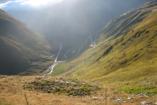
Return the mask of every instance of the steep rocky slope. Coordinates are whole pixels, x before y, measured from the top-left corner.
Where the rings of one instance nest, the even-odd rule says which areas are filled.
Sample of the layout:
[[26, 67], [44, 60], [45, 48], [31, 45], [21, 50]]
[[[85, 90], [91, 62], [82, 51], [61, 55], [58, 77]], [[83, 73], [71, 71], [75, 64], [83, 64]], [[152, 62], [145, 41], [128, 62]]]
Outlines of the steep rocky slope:
[[104, 30], [100, 38], [98, 39], [96, 48], [90, 48], [79, 57], [73, 61], [63, 64], [59, 65], [55, 70], [54, 75], [63, 74], [67, 77], [69, 77], [91, 81], [97, 81], [101, 83], [105, 83], [126, 82], [132, 82], [136, 84], [147, 85], [149, 84], [154, 85], [157, 83], [157, 69], [156, 71], [157, 65], [157, 44], [156, 46], [157, 40], [157, 2], [153, 1], [145, 4], [144, 6], [136, 10], [124, 14], [119, 18], [114, 20], [107, 25]]
[[44, 65], [39, 64], [39, 63], [47, 60], [48, 62], [47, 56], [49, 56], [48, 46], [45, 40], [41, 36], [34, 33], [27, 29], [25, 25], [16, 20], [12, 17], [10, 16], [2, 10], [0, 10], [0, 74], [13, 74], [20, 73], [27, 70], [32, 70], [33, 67], [34, 70], [41, 69], [39, 70], [45, 69], [44, 66]]

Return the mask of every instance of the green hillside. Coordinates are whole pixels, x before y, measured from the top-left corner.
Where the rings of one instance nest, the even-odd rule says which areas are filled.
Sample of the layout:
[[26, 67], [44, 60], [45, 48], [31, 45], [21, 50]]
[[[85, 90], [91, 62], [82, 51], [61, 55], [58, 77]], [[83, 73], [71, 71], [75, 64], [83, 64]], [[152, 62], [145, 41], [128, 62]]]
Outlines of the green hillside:
[[38, 35], [32, 32], [23, 24], [16, 20], [12, 17], [10, 16], [2, 10], [0, 10], [0, 53], [0, 74], [14, 74], [23, 72], [27, 70], [30, 71], [32, 70], [36, 72], [36, 70], [38, 70], [37, 72], [42, 71], [40, 70], [45, 70], [47, 66], [47, 64], [45, 61], [49, 62], [50, 60], [46, 57], [50, 56], [48, 49], [48, 45], [47, 43], [41, 35]]
[[90, 81], [95, 81], [103, 84], [106, 83], [125, 83], [129, 84], [130, 82], [133, 84], [147, 85], [149, 84], [154, 86], [157, 82], [157, 43], [157, 2], [152, 2], [146, 4], [142, 7], [136, 10], [129, 12], [110, 22], [105, 28], [100, 38], [98, 39], [96, 48], [90, 48], [79, 57], [78, 58], [63, 64], [58, 65], [54, 71], [54, 75], [62, 75], [66, 77]]

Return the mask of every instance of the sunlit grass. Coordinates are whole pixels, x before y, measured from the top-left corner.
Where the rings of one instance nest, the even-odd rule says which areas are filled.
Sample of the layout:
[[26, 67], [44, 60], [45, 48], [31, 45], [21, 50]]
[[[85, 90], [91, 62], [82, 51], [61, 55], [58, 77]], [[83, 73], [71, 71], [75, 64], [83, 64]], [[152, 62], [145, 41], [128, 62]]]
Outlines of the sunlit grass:
[[10, 104], [5, 101], [1, 99], [0, 100], [0, 105], [12, 105]]
[[[143, 21], [131, 27], [130, 26], [130, 31], [118, 37], [114, 37], [107, 39], [103, 39], [105, 40], [99, 43], [98, 43], [96, 48], [90, 48], [79, 57], [72, 61], [65, 64], [61, 65], [58, 66], [55, 74], [64, 74], [64, 72], [69, 76], [67, 77], [76, 78], [81, 80], [83, 79], [89, 81], [96, 81], [104, 84], [109, 83], [116, 83], [121, 82], [132, 81], [132, 83], [139, 84], [147, 79], [151, 82], [156, 82], [157, 79], [156, 79], [155, 75], [157, 75], [156, 64], [157, 66], [157, 44], [156, 46], [157, 41], [156, 32], [157, 32], [156, 15], [152, 15], [155, 13], [150, 13]], [[145, 88], [141, 90], [145, 90], [151, 93], [152, 90], [156, 95], [156, 92], [152, 89]], [[108, 52], [107, 53], [108, 48], [113, 48]], [[138, 92], [138, 87], [137, 89], [136, 89], [132, 91]], [[73, 65], [72, 67], [70, 66]]]
[[124, 86], [118, 90], [121, 90], [119, 91], [125, 92], [129, 94], [140, 94], [151, 95], [149, 96], [153, 95], [156, 95], [157, 93], [157, 87], [142, 87], [138, 86], [140, 87], [134, 87]]

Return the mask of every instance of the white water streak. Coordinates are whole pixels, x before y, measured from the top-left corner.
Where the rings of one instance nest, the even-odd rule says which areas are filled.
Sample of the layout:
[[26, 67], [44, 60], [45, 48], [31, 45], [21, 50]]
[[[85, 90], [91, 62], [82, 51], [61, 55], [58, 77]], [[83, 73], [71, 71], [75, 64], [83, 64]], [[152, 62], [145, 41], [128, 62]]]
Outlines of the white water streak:
[[49, 73], [48, 71], [48, 75], [51, 75], [53, 73], [55, 66], [59, 64], [58, 58], [60, 54], [63, 47], [61, 46], [63, 45], [61, 45], [58, 52], [53, 64], [54, 65], [51, 65], [48, 69]]

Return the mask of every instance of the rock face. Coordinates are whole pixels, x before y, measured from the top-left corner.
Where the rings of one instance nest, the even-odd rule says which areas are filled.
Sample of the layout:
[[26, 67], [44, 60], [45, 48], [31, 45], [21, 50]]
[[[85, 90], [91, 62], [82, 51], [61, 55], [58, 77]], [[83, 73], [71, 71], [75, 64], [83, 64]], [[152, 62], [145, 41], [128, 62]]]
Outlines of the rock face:
[[30, 71], [32, 67], [37, 68], [37, 67], [40, 68], [40, 66], [36, 65], [31, 65], [35, 62], [40, 62], [44, 61], [45, 58], [46, 60], [46, 56], [49, 56], [48, 46], [44, 40], [41, 36], [36, 34], [32, 32], [23, 24], [13, 18], [6, 13], [4, 11], [0, 10], [0, 74], [15, 74], [23, 72], [29, 69]]

